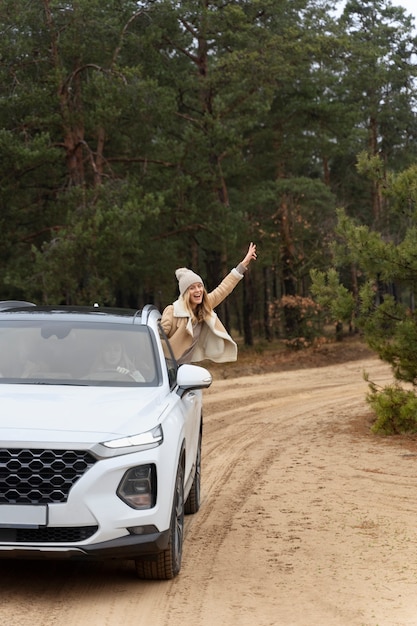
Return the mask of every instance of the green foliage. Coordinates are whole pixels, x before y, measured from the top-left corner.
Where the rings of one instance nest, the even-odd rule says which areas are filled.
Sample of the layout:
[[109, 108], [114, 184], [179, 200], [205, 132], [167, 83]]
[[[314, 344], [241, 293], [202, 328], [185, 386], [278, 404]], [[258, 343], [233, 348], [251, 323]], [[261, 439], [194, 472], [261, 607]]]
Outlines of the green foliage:
[[19, 265], [5, 275], [5, 282], [19, 287], [30, 299], [47, 303], [62, 302], [69, 304], [91, 304], [96, 301], [108, 305], [115, 304], [115, 295], [119, 289], [127, 288], [126, 283], [144, 270], [143, 256], [145, 247], [141, 233], [144, 222], [157, 217], [162, 205], [162, 199], [154, 194], [147, 194], [134, 185], [112, 183], [100, 188], [99, 192], [86, 194], [76, 187], [71, 194], [66, 193], [62, 199], [67, 209], [67, 222], [55, 230], [54, 237], [45, 241], [41, 247], [32, 246], [32, 271], [29, 278]]
[[377, 417], [372, 427], [373, 432], [385, 435], [404, 434], [406, 433], [413, 434], [417, 433], [417, 397], [414, 391], [404, 389], [397, 384], [387, 386], [382, 389], [378, 388], [375, 384], [369, 383], [370, 390], [367, 395], [366, 400], [375, 412]]
[[[342, 16], [335, 17], [333, 4], [325, 0], [182, 1], [158, 0], [79, 0], [75, 2], [2, 0], [0, 7], [0, 233], [1, 298], [20, 297], [45, 302], [102, 302], [137, 305], [150, 301], [164, 307], [176, 293], [174, 266], [191, 264], [213, 286], [240, 257], [249, 239], [257, 242], [260, 254], [244, 285], [245, 306], [237, 294], [231, 298], [239, 325], [261, 329], [271, 302], [282, 297], [308, 298], [311, 268], [324, 272], [329, 267], [337, 206], [346, 206], [346, 218], [339, 216], [337, 268], [342, 282], [353, 272], [361, 272], [351, 300], [330, 275], [315, 280], [327, 281], [327, 300], [336, 318], [346, 320], [359, 310], [359, 296], [371, 311], [371, 290], [382, 282], [397, 281], [412, 296], [417, 236], [412, 226], [415, 197], [411, 176], [389, 182], [387, 171], [416, 161], [415, 66], [411, 61], [414, 42], [411, 24], [386, 1], [348, 2]], [[306, 334], [289, 306], [284, 326], [292, 336], [296, 327]], [[365, 149], [370, 155], [356, 168], [356, 155]], [[361, 224], [349, 221], [352, 216], [364, 218]], [[375, 174], [366, 180], [363, 167]]]
[[392, 296], [386, 295], [383, 302], [378, 306], [367, 310], [363, 309], [360, 322], [369, 346], [378, 354], [380, 358], [391, 365], [395, 378], [417, 386], [417, 312], [411, 312], [409, 308], [395, 301]]
[[354, 317], [355, 307], [355, 303], [353, 295], [340, 281], [339, 274], [335, 268], [331, 268], [326, 272], [324, 272], [313, 269], [310, 274], [312, 279], [311, 292], [316, 299], [317, 303], [326, 311], [330, 312], [330, 317], [336, 322], [343, 322], [351, 324]]
[[[334, 268], [325, 273], [312, 272], [313, 292], [319, 303], [337, 319], [341, 312], [350, 310], [355, 313], [355, 323], [361, 330], [367, 343], [380, 357], [392, 367], [394, 377], [399, 381], [410, 383], [413, 388], [405, 392], [398, 384], [379, 390], [372, 383], [368, 400], [378, 416], [375, 428], [386, 433], [415, 431], [417, 399], [415, 389], [417, 385], [417, 314], [414, 304], [414, 297], [417, 287], [417, 194], [417, 169], [412, 167], [396, 176], [392, 174], [386, 179], [385, 193], [392, 203], [392, 214], [402, 219], [402, 228], [398, 229], [396, 242], [386, 235], [365, 225], [358, 224], [342, 210], [338, 211], [339, 222], [336, 230], [339, 240], [335, 249], [335, 263], [341, 267], [348, 262], [354, 270], [356, 293], [352, 293], [342, 283], [339, 272]], [[360, 168], [367, 169], [370, 176], [376, 179], [381, 175], [380, 163], [376, 160], [367, 160], [362, 157]]]

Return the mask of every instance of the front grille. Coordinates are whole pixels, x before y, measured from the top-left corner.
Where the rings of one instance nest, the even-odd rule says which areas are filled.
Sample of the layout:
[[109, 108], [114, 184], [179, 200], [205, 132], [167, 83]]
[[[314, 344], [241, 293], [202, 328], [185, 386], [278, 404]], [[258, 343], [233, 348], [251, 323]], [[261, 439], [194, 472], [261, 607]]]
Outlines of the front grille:
[[98, 526], [89, 526], [85, 527], [45, 527], [34, 529], [30, 528], [18, 528], [20, 529], [6, 528], [0, 529], [0, 543], [73, 543], [80, 542], [89, 538], [98, 530]]
[[33, 449], [12, 449], [0, 448], [0, 504], [37, 504], [60, 503], [66, 502], [70, 489], [75, 483], [97, 460], [88, 452], [75, 450]]

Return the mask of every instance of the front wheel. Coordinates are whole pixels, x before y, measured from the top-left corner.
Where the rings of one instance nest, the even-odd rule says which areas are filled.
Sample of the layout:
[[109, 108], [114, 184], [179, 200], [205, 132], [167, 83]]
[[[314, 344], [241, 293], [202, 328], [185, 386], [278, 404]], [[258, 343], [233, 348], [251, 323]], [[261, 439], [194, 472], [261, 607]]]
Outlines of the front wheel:
[[184, 533], [184, 471], [181, 461], [177, 470], [174, 492], [172, 511], [171, 515], [169, 543], [167, 549], [159, 553], [152, 559], [136, 559], [135, 563], [137, 575], [140, 579], [155, 580], [169, 580], [177, 576], [181, 568], [182, 553]]
[[185, 503], [185, 514], [193, 514], [197, 512], [200, 508], [201, 496], [201, 461], [202, 439], [202, 435], [200, 430], [197, 450], [195, 464], [195, 473], [192, 485], [189, 494]]

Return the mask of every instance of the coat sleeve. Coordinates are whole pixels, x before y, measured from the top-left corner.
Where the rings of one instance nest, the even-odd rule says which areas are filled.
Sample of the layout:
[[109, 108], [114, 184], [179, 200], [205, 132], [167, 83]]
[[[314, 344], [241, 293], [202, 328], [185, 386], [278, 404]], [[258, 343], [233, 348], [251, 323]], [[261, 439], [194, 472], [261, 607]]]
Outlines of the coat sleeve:
[[161, 325], [164, 332], [168, 338], [172, 335], [173, 331], [173, 305], [171, 304], [166, 307], [163, 312], [161, 318]]
[[225, 299], [234, 289], [238, 283], [242, 280], [243, 276], [237, 269], [233, 269], [214, 290], [209, 293], [208, 296], [210, 304], [213, 309]]

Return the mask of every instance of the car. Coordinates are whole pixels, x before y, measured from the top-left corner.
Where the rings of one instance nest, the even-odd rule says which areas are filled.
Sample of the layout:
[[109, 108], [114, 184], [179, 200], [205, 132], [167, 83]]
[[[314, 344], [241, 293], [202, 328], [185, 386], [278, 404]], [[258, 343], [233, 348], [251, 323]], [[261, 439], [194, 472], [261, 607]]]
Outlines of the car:
[[180, 571], [183, 551], [184, 515], [196, 513], [200, 507], [203, 390], [211, 385], [212, 377], [206, 368], [189, 364], [178, 365], [160, 325], [160, 312], [151, 304], [137, 310], [100, 307], [40, 306], [24, 301], [1, 301], [0, 306], [0, 558], [97, 559], [128, 559], [134, 561], [136, 572], [140, 579], [165, 580], [174, 578]]

